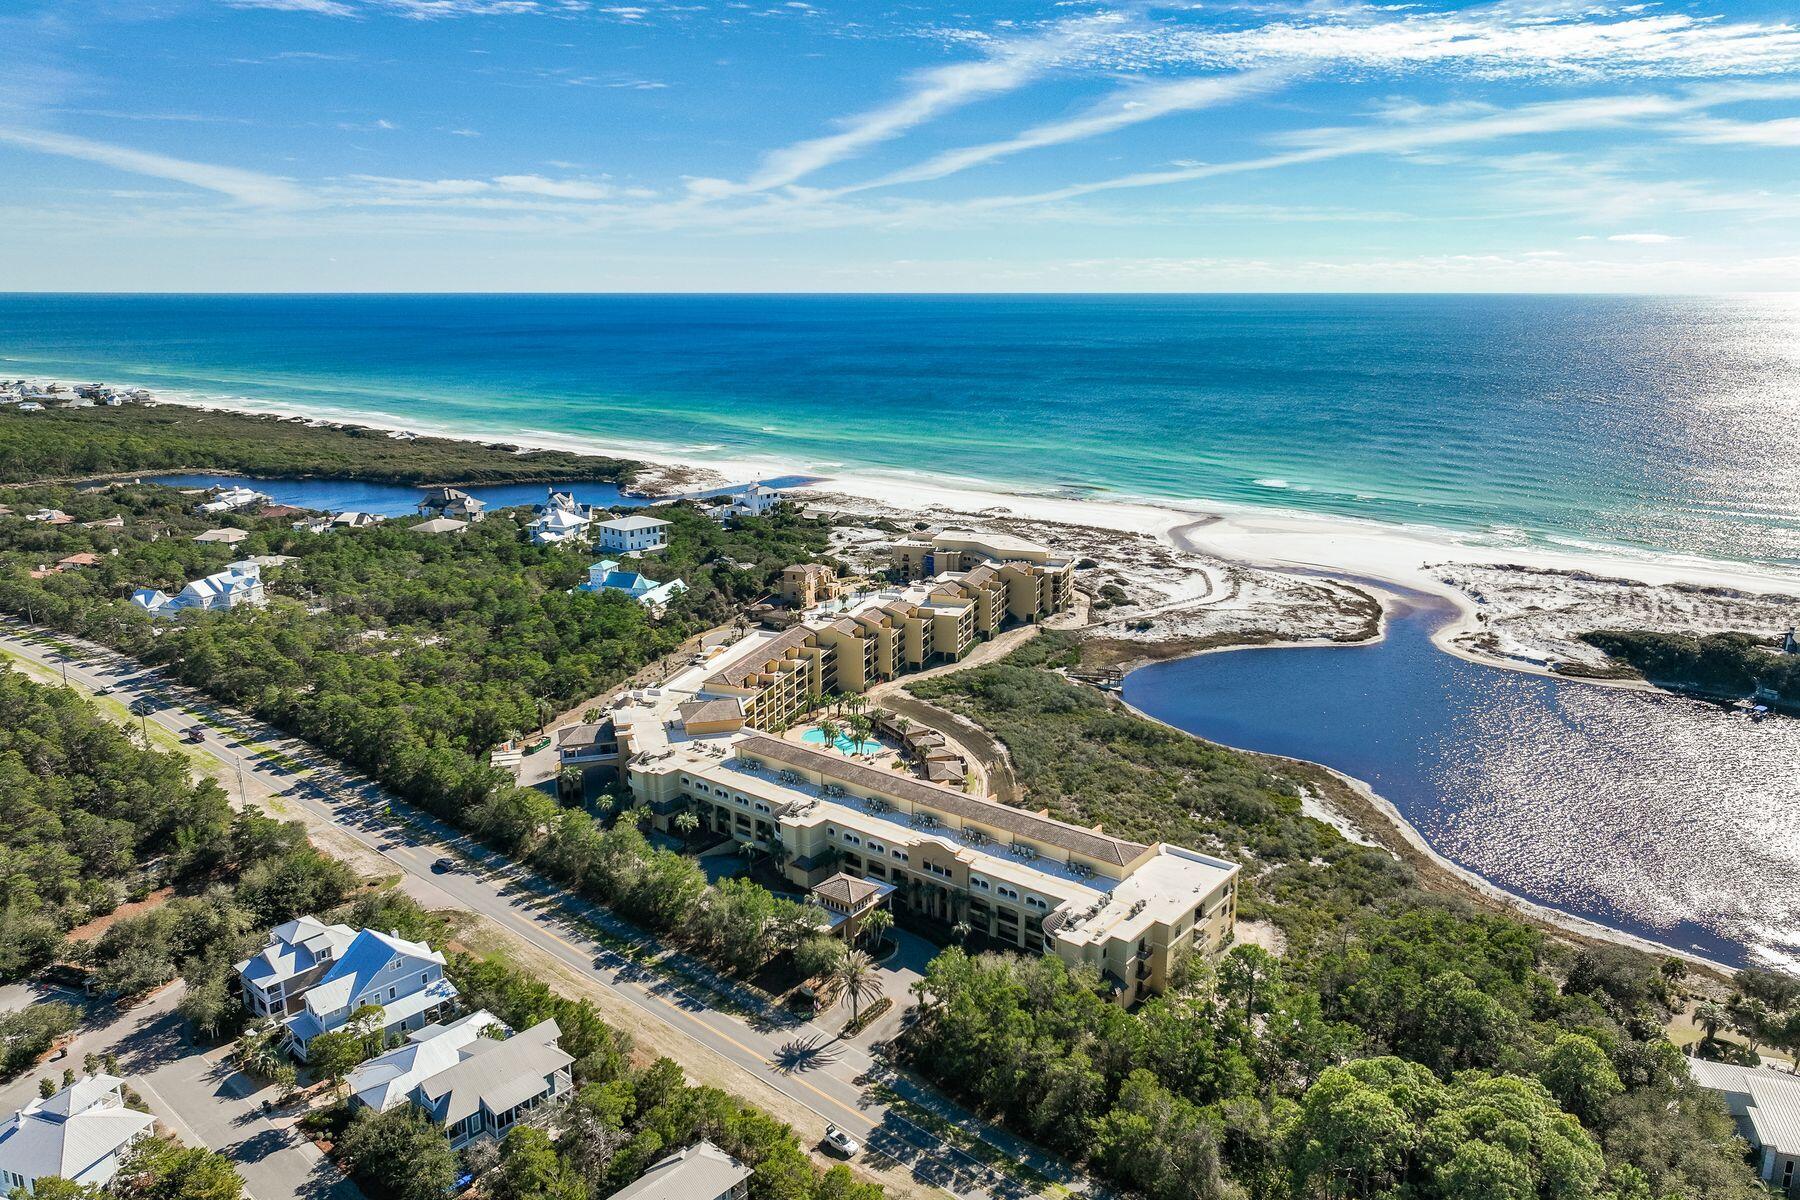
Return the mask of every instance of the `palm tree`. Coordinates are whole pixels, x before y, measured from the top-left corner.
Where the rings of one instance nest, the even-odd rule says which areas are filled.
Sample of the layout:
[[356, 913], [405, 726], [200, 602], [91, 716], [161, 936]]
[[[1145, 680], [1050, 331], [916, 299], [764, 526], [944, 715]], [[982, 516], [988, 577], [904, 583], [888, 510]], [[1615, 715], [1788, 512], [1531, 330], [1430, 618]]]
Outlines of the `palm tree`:
[[881, 994], [881, 984], [874, 961], [863, 950], [848, 950], [834, 973], [833, 979], [850, 1001], [852, 1009], [851, 1023], [855, 1023], [862, 1002], [875, 999]]
[[893, 915], [887, 908], [875, 908], [864, 917], [860, 932], [872, 947], [878, 948], [886, 931], [893, 926]]
[[1719, 1030], [1728, 1023], [1729, 1017], [1724, 1006], [1713, 1000], [1707, 1000], [1697, 1006], [1694, 1013], [1695, 1023], [1702, 1029], [1705, 1041], [1710, 1043], [1716, 1040]]
[[698, 830], [700, 826], [700, 821], [697, 815], [691, 811], [683, 811], [674, 817], [672, 823], [675, 829], [682, 834], [684, 838], [691, 838]]
[[837, 739], [843, 732], [843, 728], [838, 721], [830, 717], [823, 717], [817, 723], [823, 745], [829, 747], [835, 746]]
[[285, 1061], [279, 1045], [279, 1026], [271, 1024], [246, 1032], [237, 1040], [238, 1067], [247, 1074], [264, 1079], [272, 1078]]
[[973, 932], [973, 927], [966, 919], [952, 926], [952, 935], [957, 941], [959, 945], [966, 945], [969, 938]]
[[573, 766], [565, 766], [558, 773], [557, 778], [560, 794], [565, 801], [572, 795], [579, 800], [583, 787], [583, 773], [580, 768]]
[[866, 715], [859, 712], [849, 717], [846, 723], [850, 734], [855, 743], [857, 752], [861, 753], [871, 739], [873, 731], [873, 721]]

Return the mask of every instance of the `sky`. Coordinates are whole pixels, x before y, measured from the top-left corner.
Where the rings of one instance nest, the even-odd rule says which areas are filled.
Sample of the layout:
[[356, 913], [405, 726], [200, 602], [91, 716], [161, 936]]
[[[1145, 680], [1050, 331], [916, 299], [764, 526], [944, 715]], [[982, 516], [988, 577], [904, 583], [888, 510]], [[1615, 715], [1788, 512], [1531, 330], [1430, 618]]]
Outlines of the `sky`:
[[1789, 3], [1631, 3], [1536, 0], [1468, 5], [1307, 0], [1124, 4], [1069, 0], [897, 4], [811, 0], [0, 0], [0, 290], [178, 291], [1789, 291], [1800, 286], [1800, 9]]

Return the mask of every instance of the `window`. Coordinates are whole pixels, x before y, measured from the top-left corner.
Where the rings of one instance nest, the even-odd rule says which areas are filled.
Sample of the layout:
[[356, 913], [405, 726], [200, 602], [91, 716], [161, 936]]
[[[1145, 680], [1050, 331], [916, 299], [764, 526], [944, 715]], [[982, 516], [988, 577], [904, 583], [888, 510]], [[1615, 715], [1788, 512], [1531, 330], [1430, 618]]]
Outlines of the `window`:
[[845, 833], [843, 839], [846, 844], [854, 846], [859, 846], [863, 843], [861, 837], [855, 834]]
[[875, 840], [871, 839], [868, 843], [867, 847], [870, 852], [876, 854], [880, 854], [885, 852], [886, 848], [884, 844]]
[[990, 890], [991, 885], [987, 880], [978, 876], [971, 875], [969, 881], [971, 888], [985, 891]]
[[390, 1002], [395, 999], [397, 994], [397, 988], [392, 986], [388, 987], [388, 994], [387, 998]]
[[429, 974], [422, 972], [420, 978], [420, 984], [422, 988], [429, 985]]
[[892, 857], [900, 862], [904, 863], [909, 862], [909, 853], [897, 849], [892, 851]]

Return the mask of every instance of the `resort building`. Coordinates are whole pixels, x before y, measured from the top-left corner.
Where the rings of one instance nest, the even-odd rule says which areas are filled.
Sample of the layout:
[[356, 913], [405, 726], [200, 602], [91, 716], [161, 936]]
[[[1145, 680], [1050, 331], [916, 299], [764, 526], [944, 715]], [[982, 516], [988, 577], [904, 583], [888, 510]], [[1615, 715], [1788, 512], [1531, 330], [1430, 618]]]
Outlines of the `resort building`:
[[[611, 711], [616, 757], [634, 796], [665, 832], [682, 812], [694, 812], [706, 833], [773, 856], [792, 883], [813, 891], [837, 928], [882, 902], [902, 916], [948, 927], [964, 926], [988, 944], [1046, 953], [1094, 968], [1127, 1004], [1166, 987], [1176, 963], [1187, 953], [1217, 954], [1234, 932], [1237, 865], [1174, 845], [1138, 843], [921, 778], [905, 763], [844, 742], [825, 748], [815, 729], [784, 737], [767, 732], [802, 714], [804, 697], [841, 669], [842, 651], [827, 652], [810, 625], [779, 632], [756, 631], [712, 661], [695, 664], [659, 686], [627, 694]], [[899, 644], [905, 631], [893, 629], [886, 641]]]
[[634, 571], [623, 570], [619, 561], [606, 559], [589, 566], [589, 579], [573, 590], [594, 593], [613, 590], [622, 593], [653, 611], [660, 611], [674, 597], [689, 590], [684, 581], [677, 579], [665, 583], [654, 580]]
[[753, 1171], [708, 1141], [702, 1141], [654, 1164], [636, 1181], [612, 1195], [608, 1200], [746, 1200]]
[[420, 515], [452, 519], [467, 522], [477, 522], [483, 519], [485, 506], [484, 502], [459, 489], [448, 487], [441, 487], [430, 490], [416, 507]]
[[841, 581], [830, 567], [820, 563], [791, 564], [783, 569], [780, 586], [780, 594], [783, 602], [795, 609], [807, 610], [841, 598], [846, 594], [847, 581]]
[[571, 493], [550, 489], [545, 503], [537, 508], [538, 516], [528, 524], [532, 542], [539, 545], [557, 545], [586, 540], [592, 520], [591, 511], [576, 501]]
[[948, 530], [934, 534], [900, 539], [891, 545], [893, 567], [908, 578], [938, 578], [955, 580], [984, 597], [986, 605], [1003, 605], [1001, 620], [1032, 622], [1074, 606], [1074, 560], [1058, 557], [1046, 546], [1010, 535], [962, 530]]
[[648, 553], [663, 549], [667, 544], [668, 521], [639, 515], [631, 515], [596, 524], [599, 547], [602, 551], [621, 554], [632, 553]]
[[225, 570], [188, 583], [174, 597], [154, 588], [139, 588], [131, 594], [131, 602], [154, 616], [174, 616], [185, 611], [210, 611], [262, 605], [266, 599], [258, 561], [248, 559], [230, 564]]
[[155, 1118], [125, 1106], [120, 1078], [102, 1074], [83, 1078], [44, 1098], [35, 1098], [0, 1125], [0, 1192], [32, 1194], [38, 1181], [52, 1176], [92, 1188], [104, 1188], [116, 1175], [121, 1157], [131, 1144], [150, 1132]]
[[359, 1010], [372, 1005], [382, 1010], [378, 1028], [385, 1036], [419, 1029], [451, 1013], [458, 991], [443, 974], [444, 957], [427, 945], [408, 941], [395, 934], [363, 929], [315, 982], [304, 988], [299, 1008], [284, 1021], [287, 1047], [304, 1062], [310, 1042], [320, 1034], [345, 1027]]
[[410, 1034], [405, 1044], [361, 1064], [348, 1078], [352, 1107], [365, 1107], [381, 1112], [409, 1102], [444, 1129], [453, 1149], [487, 1138], [497, 1138], [572, 1090], [572, 1057], [560, 1048], [558, 1025], [551, 1019], [515, 1035], [484, 1009], [448, 1024], [430, 1024]]
[[1741, 1134], [1754, 1151], [1760, 1179], [1780, 1193], [1790, 1197], [1800, 1196], [1800, 1078], [1788, 1072], [1758, 1067], [1748, 1067], [1691, 1058], [1687, 1060], [1690, 1073], [1698, 1085], [1721, 1094]]
[[357, 931], [343, 924], [327, 925], [312, 916], [303, 916], [284, 923], [272, 930], [267, 943], [256, 955], [234, 965], [246, 1009], [254, 1015], [279, 1019], [297, 1013], [306, 990], [316, 983], [355, 940]]

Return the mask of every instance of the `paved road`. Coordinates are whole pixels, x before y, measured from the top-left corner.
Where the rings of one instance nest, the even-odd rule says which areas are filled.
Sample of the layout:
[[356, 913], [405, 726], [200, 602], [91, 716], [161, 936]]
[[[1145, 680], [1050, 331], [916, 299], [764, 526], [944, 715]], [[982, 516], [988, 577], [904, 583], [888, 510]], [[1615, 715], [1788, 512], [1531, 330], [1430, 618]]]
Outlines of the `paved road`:
[[[460, 908], [483, 915], [592, 979], [708, 1051], [749, 1071], [822, 1119], [844, 1127], [920, 1182], [962, 1197], [1022, 1198], [1068, 1191], [1104, 1195], [1092, 1180], [1020, 1139], [977, 1119], [857, 1043], [839, 1043], [687, 955], [665, 953], [652, 940], [606, 911], [547, 883], [440, 822], [408, 807], [312, 748], [240, 714], [233, 713], [104, 648], [8, 622], [0, 625], [0, 648], [66, 675], [70, 683], [90, 690], [105, 687], [126, 696], [156, 695], [172, 704], [140, 719], [173, 731], [195, 724], [195, 713], [236, 733], [233, 739], [210, 733], [204, 746], [233, 772], [239, 771], [311, 810], [380, 853], [406, 875], [408, 890], [431, 906]], [[437, 875], [431, 864], [448, 851], [463, 860], [465, 869]]]
[[137, 1005], [124, 1010], [53, 990], [33, 989], [29, 1000], [61, 1000], [81, 1005], [87, 1017], [62, 1056], [0, 1087], [0, 1112], [10, 1113], [36, 1095], [39, 1077], [59, 1079], [65, 1067], [80, 1072], [85, 1054], [117, 1054], [122, 1075], [160, 1120], [185, 1143], [220, 1150], [233, 1160], [253, 1200], [362, 1200], [360, 1192], [299, 1132], [291, 1130], [292, 1114], [269, 1116], [262, 1111], [259, 1085], [223, 1063], [230, 1045], [205, 1051], [186, 1040], [185, 1023], [174, 1010], [183, 991], [179, 982]]

